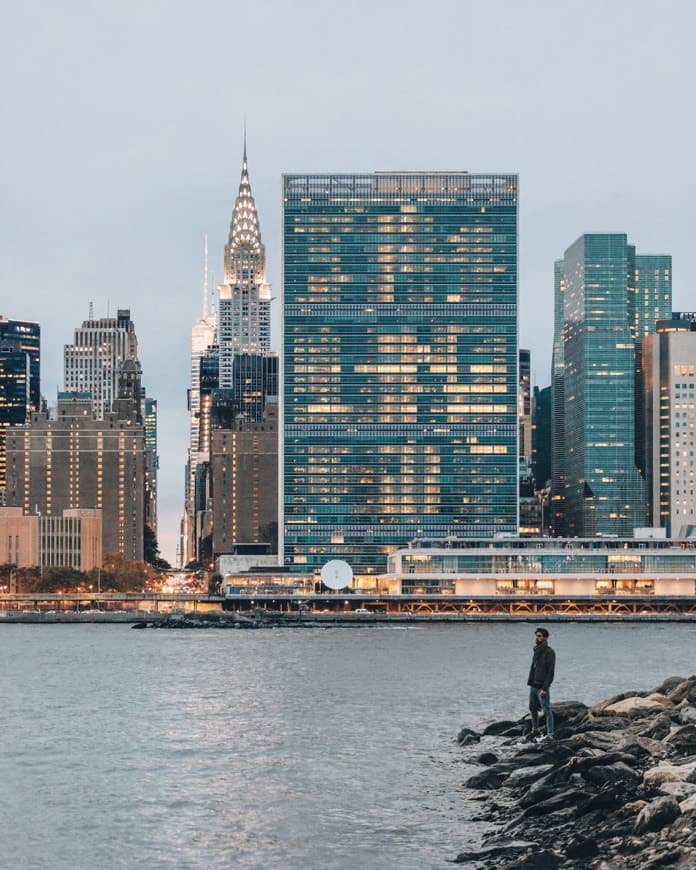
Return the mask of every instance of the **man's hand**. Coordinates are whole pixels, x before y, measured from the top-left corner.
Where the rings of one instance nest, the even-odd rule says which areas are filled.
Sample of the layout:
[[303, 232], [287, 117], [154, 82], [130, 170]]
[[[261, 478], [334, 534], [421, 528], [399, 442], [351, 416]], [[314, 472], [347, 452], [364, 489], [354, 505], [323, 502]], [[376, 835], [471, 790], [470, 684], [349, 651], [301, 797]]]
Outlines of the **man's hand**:
[[547, 694], [546, 690], [542, 690], [544, 689], [540, 690], [540, 695], [541, 697], [545, 697]]

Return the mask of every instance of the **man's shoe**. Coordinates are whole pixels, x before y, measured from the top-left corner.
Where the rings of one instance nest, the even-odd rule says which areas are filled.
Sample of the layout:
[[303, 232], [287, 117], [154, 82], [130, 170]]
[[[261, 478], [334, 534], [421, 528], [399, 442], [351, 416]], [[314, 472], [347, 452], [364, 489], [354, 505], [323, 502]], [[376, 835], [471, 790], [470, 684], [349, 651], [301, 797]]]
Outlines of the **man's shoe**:
[[543, 742], [555, 742], [555, 736], [552, 734], [548, 734], [543, 738]]

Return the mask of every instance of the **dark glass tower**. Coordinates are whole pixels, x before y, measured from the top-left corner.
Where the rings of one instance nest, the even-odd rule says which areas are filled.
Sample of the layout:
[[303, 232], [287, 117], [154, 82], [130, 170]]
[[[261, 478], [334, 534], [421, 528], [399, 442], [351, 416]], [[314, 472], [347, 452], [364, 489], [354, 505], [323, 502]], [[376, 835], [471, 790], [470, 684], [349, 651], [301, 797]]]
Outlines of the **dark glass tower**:
[[12, 320], [7, 320], [0, 316], [0, 502], [1, 504], [6, 484], [6, 428], [24, 424], [32, 410], [38, 411], [40, 406], [40, 327], [38, 323]]
[[671, 305], [671, 258], [638, 256], [624, 234], [585, 234], [574, 243], [556, 265], [556, 313], [553, 382], [553, 450], [552, 455], [554, 532], [574, 536], [631, 535], [633, 528], [645, 524], [645, 483], [636, 466], [636, 385], [641, 377], [635, 354], [643, 335], [655, 329], [655, 322]]
[[298, 570], [316, 569], [332, 558], [346, 558], [358, 575], [384, 571], [388, 552], [417, 536], [482, 536], [517, 531], [517, 437], [518, 350], [517, 341], [517, 178], [513, 175], [471, 175], [464, 173], [378, 173], [370, 175], [288, 175], [284, 177], [284, 461], [283, 482], [285, 562]]

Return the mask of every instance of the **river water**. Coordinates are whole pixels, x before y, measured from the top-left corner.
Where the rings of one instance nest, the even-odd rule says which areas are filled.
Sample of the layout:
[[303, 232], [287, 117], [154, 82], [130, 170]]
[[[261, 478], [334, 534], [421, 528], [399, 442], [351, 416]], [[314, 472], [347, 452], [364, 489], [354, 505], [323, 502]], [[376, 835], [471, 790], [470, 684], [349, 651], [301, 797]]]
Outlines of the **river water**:
[[[470, 821], [479, 808], [460, 787], [471, 772], [454, 740], [460, 726], [479, 727], [492, 720], [523, 715], [526, 704], [526, 679], [533, 642], [532, 624], [461, 624], [404, 627], [346, 627], [234, 631], [133, 631], [125, 625], [0, 625], [0, 760], [0, 867], [63, 870], [106, 868], [437, 868], [477, 841], [482, 829]], [[696, 672], [696, 625], [564, 624], [550, 627], [558, 661], [554, 700], [577, 699], [592, 702], [628, 688], [651, 689], [669, 675]]]

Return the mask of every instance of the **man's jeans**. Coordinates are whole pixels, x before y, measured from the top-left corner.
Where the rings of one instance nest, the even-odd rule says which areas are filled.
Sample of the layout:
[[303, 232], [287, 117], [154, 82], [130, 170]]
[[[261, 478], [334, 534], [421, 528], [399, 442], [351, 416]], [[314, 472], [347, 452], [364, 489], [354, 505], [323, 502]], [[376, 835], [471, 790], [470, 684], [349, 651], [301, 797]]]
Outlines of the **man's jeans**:
[[548, 690], [542, 697], [540, 689], [530, 687], [529, 707], [531, 716], [531, 723], [533, 731], [538, 729], [539, 710], [543, 711], [547, 735], [554, 735], [554, 723], [553, 714], [551, 708], [550, 694]]

